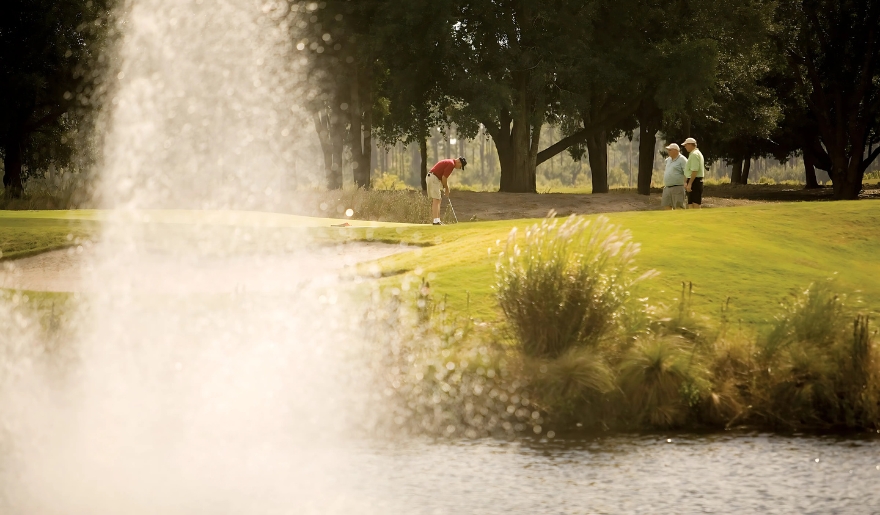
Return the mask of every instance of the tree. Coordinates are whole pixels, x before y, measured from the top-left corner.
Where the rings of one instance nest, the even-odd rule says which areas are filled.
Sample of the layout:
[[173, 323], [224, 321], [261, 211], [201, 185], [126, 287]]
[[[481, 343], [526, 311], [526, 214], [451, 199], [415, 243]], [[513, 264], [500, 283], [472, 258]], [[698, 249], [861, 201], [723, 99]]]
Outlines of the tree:
[[856, 199], [861, 191], [864, 172], [880, 152], [880, 147], [867, 153], [867, 149], [880, 140], [877, 123], [880, 106], [880, 71], [877, 60], [880, 53], [880, 3], [870, 0], [781, 0], [776, 11], [777, 31], [775, 35], [778, 48], [786, 55], [790, 71], [798, 83], [820, 140], [809, 144], [811, 159], [829, 162], [834, 199]]
[[67, 138], [93, 104], [103, 79], [98, 70], [101, 57], [97, 51], [110, 33], [110, 15], [114, 0], [75, 0], [60, 2], [49, 0], [8, 0], [0, 4], [0, 141], [4, 162], [3, 186], [8, 195], [19, 198], [23, 193], [23, 167], [26, 163], [40, 164], [50, 160], [62, 165], [73, 155]]
[[372, 139], [373, 133], [372, 120], [375, 104], [375, 83], [378, 70], [374, 46], [371, 39], [374, 19], [383, 2], [379, 0], [361, 0], [354, 2], [339, 0], [317, 2], [292, 0], [294, 11], [300, 15], [292, 30], [299, 51], [307, 54], [309, 80], [312, 90], [307, 93], [306, 108], [310, 110], [323, 150], [328, 188], [342, 187], [342, 164], [343, 146], [347, 146], [351, 152], [351, 164], [355, 186], [369, 188], [371, 183]]
[[495, 143], [501, 167], [501, 191], [516, 192], [535, 192], [537, 159], [541, 129], [551, 108], [549, 100], [554, 72], [560, 59], [564, 59], [564, 53], [554, 52], [554, 43], [565, 37], [553, 23], [568, 16], [578, 15], [581, 8], [559, 0], [473, 0], [457, 2], [454, 6], [453, 25], [447, 29], [452, 33], [452, 47], [446, 58], [451, 62], [447, 68], [451, 76], [450, 95], [466, 105], [456, 118], [463, 126], [465, 116], [483, 125]]
[[[558, 83], [564, 91], [562, 111], [579, 118], [580, 124], [568, 124], [565, 139], [538, 154], [538, 163], [550, 158], [567, 145], [586, 145], [593, 174], [593, 193], [607, 193], [607, 144], [626, 132], [630, 134], [637, 124], [641, 126], [639, 157], [639, 193], [649, 194], [653, 166], [655, 135], [661, 126], [663, 115], [683, 111], [689, 103], [705, 103], [715, 80], [716, 49], [712, 41], [702, 37], [694, 37], [681, 28], [694, 19], [694, 10], [683, 5], [668, 5], [646, 0], [620, 0], [616, 2], [595, 2], [585, 19], [572, 20], [568, 31], [576, 45], [577, 57], [569, 66], [560, 69]], [[575, 158], [581, 150], [572, 148], [572, 154]]]
[[432, 127], [450, 125], [449, 114], [453, 101], [446, 93], [449, 89], [449, 75], [446, 65], [450, 62], [446, 57], [450, 51], [450, 8], [447, 2], [439, 1], [412, 0], [409, 2], [387, 2], [376, 16], [373, 43], [384, 75], [377, 85], [378, 100], [376, 125], [378, 137], [387, 144], [400, 141], [406, 144], [418, 143], [420, 160], [419, 171], [422, 190], [426, 190], [427, 160], [427, 141]]
[[[680, 46], [682, 58], [676, 66], [687, 80], [701, 83], [696, 87], [688, 88], [686, 96], [680, 96], [681, 89], [668, 87], [644, 107], [645, 117], [653, 131], [660, 111], [662, 131], [667, 141], [681, 142], [688, 137], [696, 137], [708, 163], [721, 158], [733, 163], [735, 172], [734, 183], [747, 180], [750, 157], [769, 154], [772, 145], [768, 139], [780, 119], [780, 108], [774, 89], [765, 83], [768, 76], [779, 65], [768, 48], [769, 31], [771, 27], [772, 5], [765, 0], [716, 0], [680, 5], [677, 20], [681, 20], [683, 40]], [[642, 134], [645, 153], [650, 147], [645, 140], [648, 135]], [[639, 172], [648, 175], [651, 169], [646, 166]], [[640, 175], [640, 186], [649, 179]]]

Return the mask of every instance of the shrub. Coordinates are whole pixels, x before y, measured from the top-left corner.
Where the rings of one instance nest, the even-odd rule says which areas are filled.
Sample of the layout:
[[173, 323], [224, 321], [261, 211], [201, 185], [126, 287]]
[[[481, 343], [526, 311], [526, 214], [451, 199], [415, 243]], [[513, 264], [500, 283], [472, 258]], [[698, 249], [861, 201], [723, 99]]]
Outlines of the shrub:
[[600, 349], [587, 347], [571, 349], [560, 357], [553, 359], [525, 358], [524, 375], [530, 379], [530, 389], [535, 392], [535, 397], [542, 408], [553, 416], [553, 422], [571, 425], [574, 422], [595, 426], [600, 425], [607, 427], [610, 414], [607, 409], [607, 395], [616, 389], [616, 376]]
[[515, 229], [511, 232], [505, 249], [498, 258], [496, 292], [499, 304], [512, 329], [519, 347], [528, 357], [557, 358], [573, 348], [594, 345], [615, 330], [625, 317], [633, 289], [642, 278], [635, 275], [634, 258], [639, 248], [631, 239], [630, 233], [610, 224], [607, 218], [601, 216], [594, 222], [573, 216], [562, 222], [550, 217], [527, 229], [521, 246]]
[[620, 366], [620, 385], [626, 396], [635, 424], [663, 428], [681, 426], [687, 418], [689, 406], [699, 402], [705, 374], [700, 368], [695, 358], [695, 350], [685, 350], [677, 339], [667, 338], [642, 340], [628, 352]]
[[832, 281], [817, 282], [788, 302], [771, 330], [761, 341], [758, 355], [760, 369], [754, 394], [762, 415], [774, 424], [792, 427], [877, 427], [880, 422], [880, 380], [868, 319], [857, 315], [848, 307], [846, 297], [834, 293]]

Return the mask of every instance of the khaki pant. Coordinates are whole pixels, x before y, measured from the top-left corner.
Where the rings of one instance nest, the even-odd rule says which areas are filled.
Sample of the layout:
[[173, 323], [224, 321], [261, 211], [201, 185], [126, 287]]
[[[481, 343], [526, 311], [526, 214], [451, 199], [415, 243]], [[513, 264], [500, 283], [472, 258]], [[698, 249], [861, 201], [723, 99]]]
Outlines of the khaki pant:
[[442, 184], [440, 179], [433, 174], [429, 173], [426, 177], [427, 190], [429, 198], [441, 200], [441, 194]]
[[677, 186], [668, 186], [664, 187], [661, 200], [661, 207], [671, 207], [674, 209], [682, 209], [686, 208], [686, 193], [685, 188], [682, 184]]

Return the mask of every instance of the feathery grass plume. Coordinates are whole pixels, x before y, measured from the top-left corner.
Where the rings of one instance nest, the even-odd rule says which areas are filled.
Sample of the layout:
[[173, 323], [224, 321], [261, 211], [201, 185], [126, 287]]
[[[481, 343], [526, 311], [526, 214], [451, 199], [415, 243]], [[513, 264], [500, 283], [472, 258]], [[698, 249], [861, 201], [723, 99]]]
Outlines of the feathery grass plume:
[[572, 216], [561, 223], [552, 216], [526, 229], [522, 242], [515, 229], [511, 231], [505, 250], [498, 256], [496, 294], [500, 306], [513, 331], [520, 349], [529, 357], [557, 358], [574, 347], [595, 345], [621, 325], [621, 321], [629, 317], [626, 309], [632, 309], [632, 292], [637, 283], [654, 272], [636, 276], [634, 262], [639, 246], [631, 240], [631, 234], [611, 224], [607, 218], [601, 216], [592, 222], [582, 217]]
[[660, 338], [642, 340], [627, 353], [620, 365], [620, 386], [626, 396], [635, 421], [639, 425], [647, 425], [659, 428], [678, 427], [686, 421], [690, 405], [698, 403], [701, 391], [704, 386], [706, 373], [690, 349], [685, 349], [680, 343], [680, 338]]

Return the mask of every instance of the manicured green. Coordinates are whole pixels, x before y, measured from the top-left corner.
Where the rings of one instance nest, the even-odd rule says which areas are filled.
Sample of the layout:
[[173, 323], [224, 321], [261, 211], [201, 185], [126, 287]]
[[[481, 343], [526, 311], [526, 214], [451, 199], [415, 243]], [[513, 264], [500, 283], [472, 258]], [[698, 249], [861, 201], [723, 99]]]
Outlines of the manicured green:
[[[723, 302], [731, 297], [731, 319], [753, 324], [768, 321], [776, 314], [779, 302], [792, 291], [805, 288], [813, 281], [837, 274], [839, 288], [859, 292], [869, 310], [880, 314], [880, 204], [870, 201], [773, 204], [697, 211], [612, 213], [604, 216], [632, 231], [634, 240], [643, 246], [636, 263], [643, 269], [656, 269], [661, 275], [642, 284], [643, 293], [655, 302], [676, 304], [682, 281], [694, 282], [693, 308], [715, 319]], [[391, 257], [378, 262], [387, 284], [393, 284], [401, 273], [419, 271], [430, 280], [434, 293], [447, 299], [451, 306], [484, 320], [496, 320], [499, 315], [492, 291], [497, 256], [513, 227], [523, 230], [536, 221], [524, 220], [469, 223], [440, 227], [351, 221], [352, 225], [371, 225], [367, 227], [329, 228], [342, 220], [309, 218], [283, 214], [186, 211], [150, 211], [150, 221], [170, 229], [207, 226], [252, 227], [255, 238], [295, 237], [293, 233], [276, 234], [275, 229], [305, 234], [312, 240], [364, 239], [420, 245], [415, 251]], [[101, 223], [109, 220], [108, 211], [34, 211], [0, 212], [0, 247], [4, 258], [18, 257], [65, 246], [82, 239], [98, 237]]]
[[[640, 268], [659, 270], [660, 276], [643, 283], [643, 291], [653, 302], [676, 304], [684, 281], [693, 282], [694, 292], [692, 306], [701, 313], [717, 318], [721, 305], [730, 297], [732, 320], [753, 323], [768, 322], [778, 311], [779, 302], [793, 291], [805, 288], [813, 281], [837, 275], [839, 289], [859, 292], [868, 310], [880, 314], [880, 204], [869, 201], [761, 205], [697, 211], [616, 213], [604, 216], [630, 230], [643, 249], [636, 260]], [[457, 226], [386, 229], [375, 229], [373, 237], [389, 241], [430, 242], [436, 245], [411, 253], [394, 256], [379, 262], [385, 272], [413, 271], [420, 267], [430, 280], [435, 293], [446, 298], [453, 308], [468, 309], [473, 317], [492, 321], [499, 316], [492, 290], [497, 256], [513, 226], [523, 230], [535, 221], [518, 220], [462, 224]]]
[[94, 219], [82, 218], [69, 211], [0, 211], [0, 259], [13, 259], [73, 245], [84, 239], [88, 239], [98, 232], [99, 223]]
[[[314, 239], [327, 240], [347, 239], [347, 234], [356, 228], [393, 227], [407, 227], [407, 224], [367, 221], [309, 217], [275, 213], [231, 211], [166, 210], [144, 211], [136, 213], [115, 212], [99, 210], [45, 210], [41, 211], [0, 211], [0, 259], [15, 259], [77, 244], [81, 240], [98, 238], [102, 224], [110, 222], [126, 223], [126, 219], [139, 224], [150, 224], [164, 234], [181, 234], [188, 238], [192, 229], [199, 230], [206, 227], [225, 228], [248, 228], [254, 232], [253, 239], [296, 241], [305, 233]], [[331, 226], [348, 222], [352, 227], [336, 228]]]

